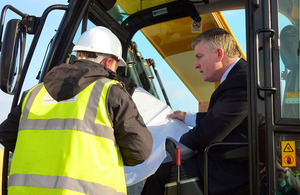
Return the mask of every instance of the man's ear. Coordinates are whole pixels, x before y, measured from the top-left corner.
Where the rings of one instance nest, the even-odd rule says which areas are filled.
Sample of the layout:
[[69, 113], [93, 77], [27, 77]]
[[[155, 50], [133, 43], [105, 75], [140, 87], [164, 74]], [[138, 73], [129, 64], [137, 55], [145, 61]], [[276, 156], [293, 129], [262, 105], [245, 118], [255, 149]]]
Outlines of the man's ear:
[[111, 62], [110, 61], [109, 62], [110, 58], [105, 58], [102, 62], [102, 63], [105, 67], [109, 68], [109, 66]]
[[117, 67], [118, 69], [118, 64], [116, 63], [114, 63], [114, 59], [109, 57], [107, 58], [106, 58], [104, 62], [104, 66], [105, 66], [114, 72], [116, 72]]
[[219, 62], [223, 60], [225, 54], [223, 49], [222, 48], [218, 48], [217, 50], [218, 60]]
[[113, 64], [113, 59], [109, 57], [107, 58], [106, 59], [106, 65], [108, 68], [112, 68], [111, 67]]

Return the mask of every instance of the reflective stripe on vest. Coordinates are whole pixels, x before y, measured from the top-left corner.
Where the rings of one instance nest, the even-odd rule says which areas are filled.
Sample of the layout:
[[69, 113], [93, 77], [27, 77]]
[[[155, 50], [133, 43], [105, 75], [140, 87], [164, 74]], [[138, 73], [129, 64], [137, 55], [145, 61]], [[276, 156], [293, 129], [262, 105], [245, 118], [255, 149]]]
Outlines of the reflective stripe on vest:
[[11, 168], [9, 183], [9, 194], [16, 194], [29, 191], [42, 192], [48, 192], [51, 194], [126, 194], [126, 187], [122, 157], [116, 145], [112, 125], [107, 114], [106, 103], [107, 92], [112, 84], [117, 84], [117, 81], [106, 79], [101, 79], [88, 86], [75, 97], [65, 101], [56, 102], [48, 94], [43, 84], [39, 84], [29, 91], [24, 100], [22, 107], [22, 111], [17, 142]]

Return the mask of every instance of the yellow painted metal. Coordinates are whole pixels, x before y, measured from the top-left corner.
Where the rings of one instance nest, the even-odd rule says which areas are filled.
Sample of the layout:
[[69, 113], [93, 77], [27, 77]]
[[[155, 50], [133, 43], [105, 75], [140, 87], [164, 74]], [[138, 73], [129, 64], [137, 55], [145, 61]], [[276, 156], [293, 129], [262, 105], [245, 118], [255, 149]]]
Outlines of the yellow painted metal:
[[[219, 82], [214, 83], [204, 82], [201, 75], [194, 67], [194, 52], [191, 46], [192, 40], [202, 32], [217, 27], [225, 29], [232, 34], [231, 30], [220, 12], [216, 12], [208, 14], [202, 14], [201, 16], [202, 20], [200, 30], [196, 32], [192, 30], [193, 20], [189, 17], [177, 19], [143, 28], [141, 31], [158, 52], [191, 92], [199, 102], [208, 102], [212, 93], [219, 84]], [[118, 0], [117, 2], [124, 12], [130, 15], [138, 11], [163, 4], [172, 2], [176, 0], [133, 0], [129, 1], [125, 0]], [[244, 53], [239, 46], [242, 56], [246, 59]]]
[[[182, 81], [195, 97], [199, 102], [208, 102], [210, 98], [211, 94], [220, 83], [214, 83], [204, 82], [201, 75], [194, 67], [194, 52], [191, 46], [192, 40], [202, 32], [214, 28], [219, 27], [228, 30], [232, 35], [231, 31], [221, 13], [219, 12], [214, 13], [201, 15], [202, 20], [201, 27], [200, 31], [196, 33], [192, 31], [193, 20], [189, 17], [174, 20], [158, 24], [143, 28], [141, 31], [159, 53], [164, 58], [167, 63]], [[245, 57], [243, 51], [241, 56]]]
[[124, 12], [128, 14], [132, 14], [138, 11], [140, 11], [148, 8], [157, 6], [163, 4], [173, 2], [177, 0], [129, 0], [131, 1], [125, 0], [118, 0], [117, 2], [120, 7], [121, 7]]
[[222, 12], [214, 12], [216, 13], [212, 13], [213, 17], [214, 17], [216, 22], [218, 22], [219, 26], [224, 29], [231, 33], [235, 40], [238, 46], [241, 53], [242, 58], [246, 59], [246, 54], [245, 56], [244, 52], [240, 46], [234, 35], [231, 30], [225, 19], [221, 13]]
[[[2, 173], [3, 165], [4, 151], [1, 147], [0, 149], [0, 172], [1, 176], [0, 179], [0, 183], [2, 183]], [[2, 194], [2, 188], [0, 188], [0, 195]]]
[[280, 10], [279, 11], [279, 12], [287, 17], [291, 22], [297, 26], [299, 25], [300, 18], [299, 9], [299, 4], [298, 0], [288, 0], [290, 1], [283, 0], [279, 0], [279, 6], [278, 6]]

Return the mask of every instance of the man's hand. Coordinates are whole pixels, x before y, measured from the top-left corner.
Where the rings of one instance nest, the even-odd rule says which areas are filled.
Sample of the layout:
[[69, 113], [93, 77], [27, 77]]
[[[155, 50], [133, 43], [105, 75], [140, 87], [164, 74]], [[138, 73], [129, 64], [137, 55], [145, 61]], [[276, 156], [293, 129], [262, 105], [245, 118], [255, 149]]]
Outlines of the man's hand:
[[187, 112], [179, 111], [180, 110], [176, 111], [172, 114], [169, 114], [168, 117], [176, 119], [178, 119], [183, 122], [185, 123], [185, 119], [186, 113]]
[[283, 167], [277, 160], [276, 162], [276, 166], [279, 171], [288, 172], [286, 171], [290, 169], [287, 167]]

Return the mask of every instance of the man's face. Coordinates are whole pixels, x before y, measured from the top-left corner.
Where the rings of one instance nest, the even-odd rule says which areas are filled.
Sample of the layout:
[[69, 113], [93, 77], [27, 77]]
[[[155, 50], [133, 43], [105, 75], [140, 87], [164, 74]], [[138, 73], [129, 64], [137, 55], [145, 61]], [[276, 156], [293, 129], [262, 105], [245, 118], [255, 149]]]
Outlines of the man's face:
[[200, 41], [195, 47], [195, 57], [196, 59], [195, 64], [195, 68], [198, 69], [202, 76], [204, 81], [214, 82], [216, 81], [220, 81], [220, 76], [218, 73], [219, 71], [222, 67], [220, 62], [220, 58], [218, 54], [218, 50], [214, 50], [210, 48], [210, 47], [206, 41]]

